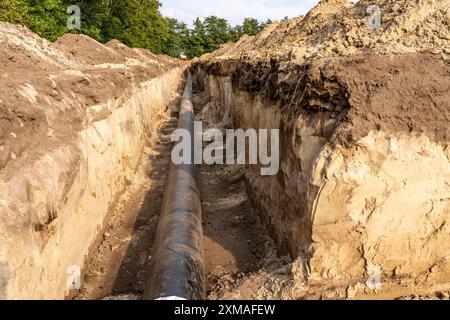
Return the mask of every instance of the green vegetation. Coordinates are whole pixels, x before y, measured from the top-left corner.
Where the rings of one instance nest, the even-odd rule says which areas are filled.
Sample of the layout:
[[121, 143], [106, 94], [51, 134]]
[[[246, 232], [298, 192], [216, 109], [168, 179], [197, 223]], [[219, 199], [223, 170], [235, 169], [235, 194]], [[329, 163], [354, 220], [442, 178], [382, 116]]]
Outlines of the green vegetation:
[[[161, 3], [157, 0], [83, 0], [79, 1], [71, 0], [0, 0], [0, 20], [25, 25], [40, 36], [52, 41], [69, 32], [83, 33], [101, 42], [105, 42], [116, 38], [128, 46], [146, 48], [157, 54], [163, 53], [176, 57], [183, 51], [191, 58], [213, 51], [221, 44], [231, 41], [237, 42], [243, 34], [254, 35], [261, 31], [269, 21], [265, 23], [261, 23], [255, 19], [246, 18], [242, 25], [232, 27], [226, 19], [210, 16], [202, 20], [198, 18], [193, 22], [193, 27], [189, 28], [186, 23], [171, 18], [163, 17], [160, 12]], [[68, 17], [67, 8], [72, 5], [78, 5], [81, 10], [81, 30], [69, 30], [66, 25]]]

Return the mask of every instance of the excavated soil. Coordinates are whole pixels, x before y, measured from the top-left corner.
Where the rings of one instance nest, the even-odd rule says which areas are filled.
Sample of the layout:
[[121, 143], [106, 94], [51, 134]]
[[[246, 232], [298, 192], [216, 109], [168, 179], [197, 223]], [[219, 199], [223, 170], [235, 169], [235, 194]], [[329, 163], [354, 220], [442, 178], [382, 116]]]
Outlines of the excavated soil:
[[448, 106], [448, 93], [450, 89], [450, 64], [439, 55], [427, 54], [413, 54], [395, 55], [387, 57], [371, 54], [344, 57], [315, 59], [301, 65], [285, 61], [245, 58], [220, 61], [214, 59], [201, 62], [194, 66], [210, 75], [231, 78], [233, 87], [246, 92], [257, 93], [270, 103], [274, 103], [284, 112], [297, 115], [319, 114], [323, 121], [336, 120], [343, 125], [335, 132], [336, 124], [321, 134], [326, 138], [341, 144], [352, 144], [372, 130], [391, 132], [411, 132], [425, 134], [433, 141], [444, 142], [450, 138], [450, 110]]
[[[41, 144], [46, 141], [51, 144], [52, 133], [57, 131], [60, 136], [69, 136], [80, 130], [88, 106], [103, 104], [112, 99], [121, 100], [121, 93], [135, 85], [164, 73], [176, 66], [178, 62], [162, 57], [157, 58], [147, 50], [127, 48], [118, 41], [112, 42], [109, 46], [121, 48], [118, 52], [83, 35], [65, 35], [52, 44], [39, 38], [27, 29], [17, 26], [1, 23], [2, 32], [0, 40], [6, 43], [0, 47], [0, 64], [2, 71], [2, 84], [0, 88], [0, 141], [0, 168], [4, 168], [11, 158], [19, 158], [25, 149]], [[66, 100], [71, 99], [76, 107], [69, 107]], [[53, 117], [58, 117], [58, 121], [54, 121]], [[98, 117], [106, 116], [99, 113]]]
[[[345, 56], [368, 52], [384, 55], [423, 52], [446, 55], [450, 53], [450, 30], [449, 26], [450, 16], [450, 10], [447, 0], [361, 0], [357, 2], [346, 0], [323, 0], [305, 16], [271, 24], [255, 37], [244, 36], [238, 43], [224, 45], [218, 50], [208, 55], [203, 56], [202, 59], [216, 59], [225, 60], [231, 57], [247, 57], [285, 59], [298, 63], [302, 63], [311, 59], [327, 57]], [[367, 7], [377, 5], [381, 11], [381, 21], [380, 28], [372, 29], [368, 27]]]
[[[201, 110], [205, 119], [211, 119], [216, 127], [226, 122], [226, 114], [230, 111], [234, 127], [269, 127], [281, 128], [281, 156], [288, 163], [300, 161], [288, 159], [305, 148], [307, 141], [296, 126], [299, 118], [303, 119], [307, 134], [335, 146], [350, 148], [372, 132], [382, 132], [394, 137], [399, 134], [425, 135], [430, 141], [446, 146], [450, 137], [448, 95], [450, 91], [449, 65], [440, 55], [424, 54], [408, 54], [386, 57], [375, 55], [361, 55], [328, 59], [318, 59], [302, 65], [289, 65], [282, 67], [282, 63], [275, 61], [240, 59], [201, 61], [194, 65], [194, 72], [207, 92], [201, 95], [207, 102]], [[229, 184], [223, 178], [231, 175], [234, 182], [236, 172], [241, 171], [250, 196], [229, 199], [230, 205], [233, 201], [246, 203], [250, 197], [254, 202], [254, 206], [244, 210], [262, 215], [265, 229], [275, 229], [274, 234], [280, 253], [290, 252], [292, 257], [300, 259], [292, 261], [276, 257], [274, 246], [269, 245], [269, 250], [259, 254], [259, 263], [246, 272], [236, 274], [223, 272], [222, 277], [212, 274], [218, 283], [210, 294], [211, 299], [446, 299], [449, 293], [419, 286], [412, 290], [401, 277], [383, 282], [383, 291], [376, 293], [366, 287], [364, 278], [355, 278], [349, 282], [338, 279], [312, 281], [301, 250], [311, 233], [310, 229], [292, 230], [290, 222], [302, 218], [302, 212], [306, 211], [307, 190], [298, 184], [309, 184], [305, 173], [299, 177], [298, 168], [286, 166], [276, 178], [277, 182], [269, 182], [248, 168], [237, 169], [205, 166], [207, 190], [212, 190], [205, 196], [215, 200], [218, 204], [212, 206], [216, 211], [221, 202], [216, 200], [215, 190]], [[216, 219], [218, 229], [205, 225], [205, 230], [212, 229], [218, 240], [212, 246], [206, 241], [205, 253], [211, 250], [210, 258], [215, 259], [223, 253], [215, 247], [223, 241], [220, 230], [224, 229], [224, 236], [231, 238], [243, 228], [246, 234], [251, 235], [260, 228], [259, 223], [247, 230], [245, 220], [233, 230], [228, 230], [226, 221], [220, 214]], [[395, 252], [395, 258], [408, 260], [411, 252]], [[233, 251], [237, 261], [247, 249], [245, 245], [241, 250]], [[372, 158], [371, 164], [377, 171], [377, 158]], [[219, 79], [229, 79], [231, 91], [227, 91], [226, 80]], [[266, 110], [255, 117], [255, 109]], [[340, 232], [338, 227], [327, 232]], [[445, 197], [438, 195], [441, 201], [446, 202]], [[404, 201], [400, 194], [396, 201]], [[409, 297], [412, 292], [423, 292]], [[234, 184], [228, 193], [236, 190]], [[402, 182], [407, 186], [409, 177]], [[246, 239], [237, 237], [242, 244]], [[227, 270], [234, 270], [232, 263]], [[447, 186], [444, 179], [444, 194]], [[263, 112], [273, 112], [269, 116]], [[441, 288], [449, 288], [444, 283]], [[427, 277], [432, 278], [432, 271]]]

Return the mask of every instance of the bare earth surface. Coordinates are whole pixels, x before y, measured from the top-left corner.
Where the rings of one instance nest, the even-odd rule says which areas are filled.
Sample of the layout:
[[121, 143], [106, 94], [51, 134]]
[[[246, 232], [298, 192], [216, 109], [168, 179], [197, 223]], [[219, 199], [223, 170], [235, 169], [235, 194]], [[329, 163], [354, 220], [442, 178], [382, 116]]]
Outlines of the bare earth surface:
[[[67, 284], [69, 269], [78, 268], [83, 272], [86, 261], [103, 235], [102, 231], [126, 188], [132, 180], [146, 143], [156, 139], [156, 132], [167, 115], [167, 107], [176, 91], [184, 67], [178, 60], [162, 56], [156, 56], [146, 50], [129, 48], [117, 41], [102, 44], [84, 35], [67, 34], [51, 44], [24, 27], [0, 22], [0, 243], [0, 299], [61, 299], [72, 294]], [[130, 194], [132, 201], [142, 201]]]

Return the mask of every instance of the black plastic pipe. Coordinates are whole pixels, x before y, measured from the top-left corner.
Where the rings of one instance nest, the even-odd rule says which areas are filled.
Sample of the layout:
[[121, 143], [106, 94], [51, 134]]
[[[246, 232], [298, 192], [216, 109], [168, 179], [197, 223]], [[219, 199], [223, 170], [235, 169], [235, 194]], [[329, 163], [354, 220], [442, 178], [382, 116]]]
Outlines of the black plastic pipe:
[[201, 203], [196, 170], [194, 162], [194, 114], [192, 100], [192, 77], [189, 72], [181, 104], [178, 128], [188, 130], [191, 135], [191, 164], [171, 164], [164, 197], [160, 218], [157, 229], [150, 265], [150, 272], [143, 298], [145, 300], [174, 300], [178, 299], [195, 300], [202, 300], [206, 298], [205, 287], [202, 220]]

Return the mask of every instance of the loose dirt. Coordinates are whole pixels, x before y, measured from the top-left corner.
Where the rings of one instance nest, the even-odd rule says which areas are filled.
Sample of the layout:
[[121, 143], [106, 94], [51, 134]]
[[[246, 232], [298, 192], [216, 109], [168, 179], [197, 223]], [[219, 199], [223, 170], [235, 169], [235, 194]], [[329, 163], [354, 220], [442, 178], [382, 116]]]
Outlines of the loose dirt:
[[[237, 43], [224, 45], [218, 50], [209, 55], [205, 55], [202, 59], [217, 58], [223, 60], [233, 57], [240, 57], [288, 59], [300, 63], [310, 59], [338, 56], [344, 56], [372, 52], [383, 55], [390, 54], [412, 53], [425, 52], [445, 55], [450, 53], [450, 31], [449, 27], [450, 15], [448, 0], [395, 0], [361, 0], [356, 3], [348, 0], [323, 0], [305, 16], [271, 24], [257, 36], [249, 37], [245, 36]], [[380, 28], [372, 29], [368, 27], [368, 6], [377, 5], [380, 9], [382, 18]]]
[[[103, 45], [83, 35], [66, 35], [54, 43], [50, 43], [23, 27], [0, 22], [0, 231], [1, 242], [0, 263], [4, 271], [0, 273], [0, 297], [12, 299], [60, 299], [71, 295], [67, 282], [67, 270], [75, 267], [83, 269], [91, 248], [95, 246], [101, 236], [100, 232], [109, 221], [105, 219], [114, 209], [126, 186], [132, 179], [143, 150], [146, 139], [154, 140], [163, 114], [175, 91], [184, 67], [179, 60], [156, 56], [145, 50], [128, 48], [116, 41]], [[137, 197], [134, 201], [142, 201]]]

